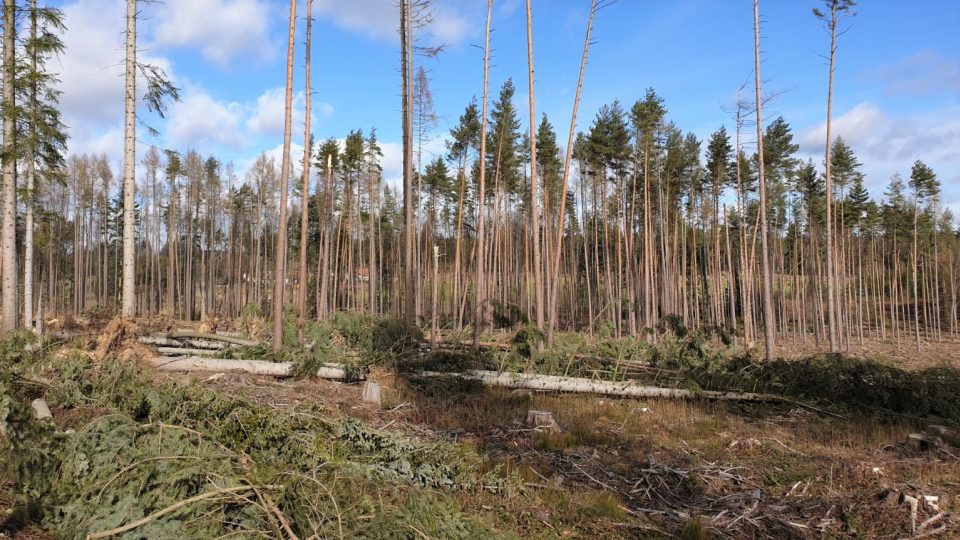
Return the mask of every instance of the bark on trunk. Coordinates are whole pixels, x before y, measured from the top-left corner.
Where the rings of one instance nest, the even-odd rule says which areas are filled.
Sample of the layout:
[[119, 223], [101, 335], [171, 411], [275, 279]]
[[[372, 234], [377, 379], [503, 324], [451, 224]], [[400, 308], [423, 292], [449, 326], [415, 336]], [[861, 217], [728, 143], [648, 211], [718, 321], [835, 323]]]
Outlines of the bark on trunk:
[[135, 182], [136, 104], [136, 0], [127, 0], [127, 14], [125, 76], [125, 112], [123, 202], [123, 237], [121, 311], [123, 317], [132, 318], [136, 313], [135, 292], [135, 214]]
[[774, 402], [785, 400], [779, 396], [767, 394], [696, 390], [647, 386], [633, 382], [617, 382], [559, 376], [539, 375], [479, 370], [472, 370], [460, 373], [422, 372], [422, 376], [451, 376], [468, 380], [474, 380], [487, 385], [523, 389], [622, 396], [629, 397], [689, 399], [705, 399], [731, 401]]
[[15, 56], [16, 8], [14, 0], [4, 0], [3, 13], [4, 20], [3, 51], [3, 164], [3, 216], [0, 246], [2, 261], [2, 318], [0, 330], [10, 332], [16, 329], [18, 312], [17, 295], [16, 228], [16, 162], [15, 119], [13, 115], [13, 109], [15, 105]]
[[285, 96], [285, 117], [280, 186], [279, 217], [275, 256], [273, 303], [273, 351], [279, 351], [282, 345], [284, 314], [285, 267], [287, 250], [287, 195], [291, 160], [290, 158], [292, 111], [293, 57], [295, 42], [296, 6], [296, 0], [291, 0], [289, 16], [288, 45]]
[[[217, 359], [190, 356], [177, 358], [161, 357], [147, 358], [147, 362], [158, 370], [192, 372], [196, 371], [213, 372], [240, 371], [257, 375], [265, 375], [277, 377], [291, 377], [293, 365], [288, 362], [274, 362], [254, 360], [232, 359]], [[315, 376], [321, 378], [342, 380], [350, 377], [344, 366], [334, 365], [328, 365], [318, 369]]]

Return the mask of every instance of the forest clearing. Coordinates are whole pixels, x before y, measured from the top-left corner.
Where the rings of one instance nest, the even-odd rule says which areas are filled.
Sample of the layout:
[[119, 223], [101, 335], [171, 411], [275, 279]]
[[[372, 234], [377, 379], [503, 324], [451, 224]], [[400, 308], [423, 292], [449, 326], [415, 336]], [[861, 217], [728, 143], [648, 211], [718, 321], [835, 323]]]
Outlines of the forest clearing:
[[[523, 340], [526, 331], [491, 333], [479, 358], [468, 346], [427, 346], [419, 329], [395, 319], [337, 312], [326, 324], [309, 324], [305, 349], [298, 342], [293, 318], [286, 325], [285, 347], [277, 355], [266, 345], [197, 349], [216, 340], [166, 347], [168, 362], [201, 349], [205, 358], [292, 359], [294, 378], [253, 375], [240, 371], [175, 372], [153, 369], [147, 362], [159, 354], [139, 339], [198, 333], [170, 330], [171, 321], [143, 319], [136, 325], [118, 320], [72, 328], [76, 336], [24, 353], [28, 335], [3, 342], [6, 432], [13, 449], [6, 455], [0, 499], [6, 534], [13, 538], [84, 537], [162, 538], [178, 534], [207, 539], [227, 534], [284, 538], [470, 538], [491, 535], [498, 538], [726, 538], [904, 537], [954, 534], [960, 473], [957, 426], [960, 416], [958, 359], [943, 355], [935, 366], [905, 372], [897, 361], [883, 364], [842, 356], [790, 360], [766, 368], [701, 335], [666, 332], [657, 346], [624, 338], [588, 343], [578, 334], [560, 334], [553, 349], [539, 353]], [[601, 381], [631, 381], [661, 388], [763, 392], [785, 397], [781, 402], [745, 402], [702, 399], [640, 398], [514, 390], [443, 376], [422, 377], [424, 370], [455, 373], [482, 368]], [[332, 361], [348, 367], [336, 380], [311, 377], [318, 366]], [[38, 420], [28, 404], [42, 396], [53, 418]], [[229, 329], [244, 334], [264, 321], [248, 320]], [[530, 419], [531, 410], [549, 413], [549, 420]], [[366, 394], [371, 382], [379, 388], [374, 398]]]
[[[960, 536], [960, 144], [960, 50], [954, 34], [960, 6], [947, 0], [913, 18], [893, 5], [868, 4], [854, 32], [855, 0], [618, 3], [614, 0], [356, 0], [141, 0], [3, 0], [0, 190], [0, 539], [276, 539], [671, 538], [691, 539], [956, 538]], [[670, 35], [712, 36], [718, 63], [682, 42], [651, 54]], [[918, 44], [925, 47], [890, 65], [877, 60]]]

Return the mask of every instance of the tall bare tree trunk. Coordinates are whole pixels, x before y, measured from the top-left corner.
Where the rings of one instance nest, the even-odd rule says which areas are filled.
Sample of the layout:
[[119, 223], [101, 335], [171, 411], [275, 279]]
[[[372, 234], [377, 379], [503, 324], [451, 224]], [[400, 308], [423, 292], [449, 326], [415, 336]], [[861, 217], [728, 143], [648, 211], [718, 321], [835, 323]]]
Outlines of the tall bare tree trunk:
[[561, 193], [558, 220], [556, 247], [553, 253], [554, 260], [551, 269], [552, 276], [549, 305], [549, 321], [547, 327], [547, 343], [552, 344], [557, 322], [557, 293], [558, 289], [560, 265], [564, 233], [564, 224], [566, 209], [566, 202], [576, 127], [576, 120], [583, 83], [593, 25], [598, 0], [592, 0], [587, 25], [577, 87], [572, 111], [567, 143], [565, 153], [563, 173], [561, 183]]
[[17, 274], [16, 251], [16, 164], [15, 119], [12, 112], [15, 105], [15, 56], [16, 8], [14, 0], [4, 0], [3, 13], [4, 22], [3, 51], [3, 164], [3, 219], [0, 246], [2, 261], [2, 322], [0, 331], [7, 332], [15, 330], [17, 323]]
[[318, 320], [325, 318], [329, 312], [330, 306], [329, 300], [330, 250], [334, 225], [333, 221], [332, 180], [332, 156], [328, 153], [326, 163], [324, 197], [324, 211], [321, 219], [324, 223], [321, 241], [322, 245], [319, 257], [323, 260], [318, 262], [318, 266], [323, 270], [318, 270], [320, 282], [318, 286], [317, 312]]
[[285, 97], [285, 115], [282, 158], [281, 162], [279, 216], [275, 254], [274, 288], [273, 301], [273, 351], [279, 351], [282, 345], [284, 313], [285, 268], [287, 249], [287, 195], [291, 161], [290, 157], [292, 112], [293, 56], [295, 42], [296, 0], [291, 0], [290, 4]]
[[766, 179], [764, 169], [763, 144], [762, 132], [763, 128], [762, 115], [760, 56], [759, 5], [759, 0], [754, 0], [755, 76], [756, 111], [757, 145], [760, 199], [761, 247], [763, 282], [764, 325], [765, 333], [765, 358], [768, 363], [773, 360], [775, 353], [775, 316], [772, 298], [772, 280], [768, 242], [768, 218], [766, 204]]
[[136, 311], [135, 294], [136, 255], [135, 250], [135, 182], [136, 154], [135, 150], [136, 138], [136, 23], [137, 11], [136, 0], [127, 0], [125, 80], [125, 114], [123, 192], [123, 240], [122, 302], [121, 313], [123, 317], [133, 317]]
[[921, 352], [920, 325], [920, 294], [918, 282], [918, 226], [920, 206], [919, 193], [915, 200], [913, 231], [913, 238], [911, 254], [912, 272], [912, 299], [915, 327], [915, 342], [917, 353]]
[[431, 333], [430, 335], [431, 347], [436, 347], [438, 339], [438, 296], [439, 260], [440, 254], [438, 245], [433, 245], [432, 285], [431, 308]]
[[833, 187], [831, 171], [831, 139], [832, 99], [836, 44], [836, 33], [837, 19], [836, 4], [834, 4], [831, 13], [830, 24], [831, 38], [829, 62], [825, 154], [826, 216], [826, 270], [827, 292], [828, 331], [830, 352], [838, 351], [836, 309], [837, 303], [835, 287], [835, 269], [833, 239]]
[[480, 160], [478, 191], [478, 210], [476, 252], [476, 260], [474, 336], [474, 350], [479, 351], [480, 337], [485, 320], [485, 291], [486, 293], [484, 266], [484, 230], [486, 178], [486, 157], [488, 102], [490, 43], [490, 29], [492, 14], [493, 0], [488, 0], [485, 30], [485, 37], [483, 71], [483, 84], [481, 118], [480, 147], [479, 162]]
[[312, 153], [310, 128], [311, 124], [311, 108], [312, 100], [310, 70], [311, 66], [311, 58], [312, 0], [307, 0], [306, 9], [305, 70], [305, 122], [302, 185], [301, 223], [300, 238], [298, 288], [298, 337], [301, 343], [303, 342], [303, 328], [306, 318], [306, 297], [308, 277], [307, 260], [307, 246], [309, 215], [310, 168]]
[[[28, 143], [26, 164], [27, 172], [27, 189], [25, 195], [24, 265], [24, 326], [28, 329], [33, 329], [33, 304], [34, 272], [33, 268], [34, 256], [34, 228], [35, 154], [34, 150], [36, 146], [37, 84], [35, 79], [30, 82], [30, 119], [29, 123], [30, 143]], [[30, 6], [30, 40], [35, 41], [37, 37], [36, 0], [32, 0]], [[34, 49], [30, 55], [31, 71], [35, 74], [37, 70], [37, 53]]]
[[543, 276], [541, 258], [539, 196], [537, 177], [537, 130], [535, 106], [535, 86], [533, 48], [531, 0], [526, 0], [527, 51], [528, 61], [529, 95], [529, 111], [530, 125], [529, 129], [530, 155], [531, 204], [532, 210], [532, 244], [534, 273], [536, 328], [542, 331], [544, 323], [543, 286]]
[[415, 321], [416, 316], [417, 296], [416, 287], [417, 279], [414, 268], [416, 232], [413, 203], [413, 86], [411, 77], [412, 71], [412, 0], [400, 0], [401, 34], [402, 107], [403, 175], [404, 231], [404, 301], [403, 317], [410, 321]]

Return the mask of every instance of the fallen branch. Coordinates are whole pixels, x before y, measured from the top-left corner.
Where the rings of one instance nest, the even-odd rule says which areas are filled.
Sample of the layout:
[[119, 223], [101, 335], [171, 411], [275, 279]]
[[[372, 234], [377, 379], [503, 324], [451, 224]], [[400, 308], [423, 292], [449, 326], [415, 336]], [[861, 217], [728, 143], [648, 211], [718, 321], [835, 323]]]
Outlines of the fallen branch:
[[[278, 377], [293, 377], [293, 364], [289, 362], [273, 362], [257, 360], [233, 359], [217, 359], [192, 356], [174, 358], [166, 357], [155, 357], [147, 359], [150, 364], [159, 370], [168, 371], [180, 371], [191, 372], [195, 371], [212, 372], [240, 371], [256, 375], [264, 375]], [[318, 369], [315, 376], [320, 378], [340, 380], [351, 378], [344, 366], [337, 364], [329, 364]]]
[[423, 376], [451, 376], [468, 380], [474, 380], [488, 385], [535, 390], [624, 396], [633, 397], [687, 399], [706, 399], [728, 401], [768, 402], [792, 402], [781, 396], [769, 394], [695, 390], [647, 386], [628, 381], [620, 382], [602, 381], [570, 377], [476, 370], [471, 370], [460, 373], [422, 372]]
[[102, 538], [106, 538], [124, 533], [151, 522], [165, 515], [176, 511], [190, 504], [221, 495], [239, 493], [252, 490], [254, 486], [239, 486], [231, 488], [223, 488], [203, 493], [199, 495], [182, 500], [145, 517], [120, 527], [87, 535], [87, 540], [96, 540]]

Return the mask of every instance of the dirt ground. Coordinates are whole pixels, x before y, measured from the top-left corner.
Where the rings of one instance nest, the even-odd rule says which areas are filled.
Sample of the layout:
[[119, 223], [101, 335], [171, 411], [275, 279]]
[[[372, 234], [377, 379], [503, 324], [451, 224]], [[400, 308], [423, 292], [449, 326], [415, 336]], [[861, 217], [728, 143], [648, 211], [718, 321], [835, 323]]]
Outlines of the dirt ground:
[[[944, 365], [960, 369], [960, 341], [944, 333], [941, 339], [922, 338], [921, 351], [917, 352], [913, 335], [902, 336], [899, 345], [896, 339], [888, 337], [884, 339], [873, 337], [865, 337], [862, 343], [856, 335], [852, 336], [842, 352], [847, 355], [862, 358], [885, 361], [907, 370], [915, 370]], [[802, 358], [825, 351], [824, 343], [818, 344], [809, 334], [805, 341], [799, 335], [787, 335], [778, 342], [777, 355], [790, 359]]]

